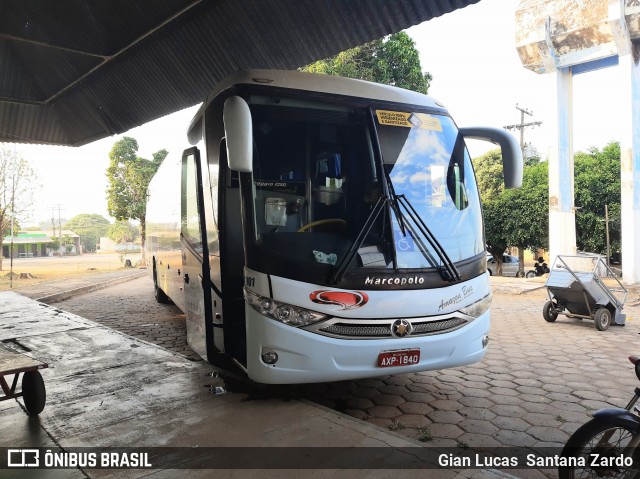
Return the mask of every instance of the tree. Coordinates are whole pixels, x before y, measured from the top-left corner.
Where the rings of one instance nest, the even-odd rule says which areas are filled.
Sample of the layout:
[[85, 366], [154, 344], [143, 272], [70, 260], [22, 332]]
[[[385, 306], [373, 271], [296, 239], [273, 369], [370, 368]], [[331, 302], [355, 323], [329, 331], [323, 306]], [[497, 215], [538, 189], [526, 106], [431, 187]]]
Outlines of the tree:
[[110, 163], [106, 173], [109, 185], [107, 189], [108, 213], [118, 220], [136, 220], [140, 221], [142, 258], [144, 264], [146, 204], [146, 193], [149, 182], [168, 153], [167, 150], [163, 149], [153, 154], [153, 160], [148, 160], [137, 156], [138, 144], [134, 138], [124, 137], [114, 144], [109, 154]]
[[494, 149], [472, 160], [481, 199], [483, 206], [483, 210], [485, 233], [485, 240], [488, 252], [495, 258], [498, 276], [502, 274], [502, 255], [509, 245], [507, 239], [505, 230], [503, 226], [506, 219], [503, 205], [497, 201], [504, 188], [501, 153], [499, 149]]
[[[484, 209], [486, 239], [489, 251], [498, 261], [498, 270], [501, 271], [501, 256], [506, 246], [518, 246], [521, 252], [525, 249], [535, 250], [548, 247], [548, 164], [536, 158], [529, 159], [524, 168], [522, 188], [511, 190], [503, 190], [500, 154], [499, 150], [492, 150], [473, 161]], [[605, 204], [609, 208], [611, 251], [619, 250], [621, 238], [620, 199], [621, 182], [620, 177], [620, 143], [612, 142], [601, 150], [592, 147], [586, 152], [577, 152], [574, 157], [574, 176], [575, 204], [580, 207], [576, 216], [576, 241], [578, 249], [603, 254], [606, 250]]]
[[505, 221], [505, 211], [502, 204], [497, 200], [484, 202], [483, 203], [484, 223], [485, 231], [485, 239], [488, 252], [493, 256], [496, 262], [496, 269], [497, 275], [502, 275], [502, 265], [503, 263], [502, 256], [509, 244], [506, 236], [506, 232], [503, 226]]
[[80, 242], [86, 251], [96, 251], [96, 246], [101, 236], [105, 236], [110, 225], [109, 220], [98, 214], [80, 214], [75, 216], [63, 225], [64, 229], [72, 231], [80, 236]]
[[341, 76], [359, 79], [395, 86], [427, 94], [432, 77], [429, 73], [423, 73], [420, 62], [419, 55], [414, 42], [409, 35], [404, 32], [399, 32], [382, 39], [373, 41], [340, 53], [336, 56], [315, 62], [300, 69], [303, 71]]
[[473, 164], [481, 199], [483, 203], [496, 198], [504, 191], [504, 181], [501, 152], [499, 148], [489, 151], [481, 156], [473, 159]]
[[506, 217], [504, 227], [507, 233], [507, 240], [509, 245], [519, 247], [519, 273], [524, 274], [524, 250], [529, 249], [535, 253], [538, 249], [548, 248], [548, 215], [549, 195], [548, 164], [544, 162], [530, 164], [524, 168], [522, 186], [516, 189], [506, 190], [500, 195], [500, 200], [504, 207], [508, 209], [509, 213]]
[[74, 241], [69, 234], [64, 234], [61, 239], [61, 243], [64, 250], [64, 252], [69, 253], [73, 250], [73, 247]]
[[575, 205], [581, 208], [576, 212], [576, 242], [579, 250], [606, 254], [605, 205], [608, 205], [610, 222], [610, 239], [612, 251], [619, 251], [621, 246], [621, 231], [620, 208], [621, 197], [620, 156], [620, 144], [612, 141], [601, 150], [594, 147], [585, 152], [576, 152], [574, 159], [574, 173]]
[[501, 154], [499, 150], [492, 150], [473, 161], [484, 209], [485, 233], [488, 250], [496, 259], [498, 275], [502, 273], [502, 255], [508, 246], [519, 247], [520, 271], [524, 273], [524, 249], [530, 249], [534, 251], [548, 246], [548, 167], [547, 162], [531, 161], [524, 167], [523, 182], [519, 189], [504, 190]]
[[127, 221], [117, 221], [108, 227], [107, 236], [109, 238], [117, 244], [134, 241], [140, 234], [137, 227], [133, 225]]
[[33, 202], [33, 192], [37, 178], [35, 173], [26, 160], [22, 158], [16, 150], [3, 146], [0, 150], [0, 272], [2, 268], [2, 249], [5, 236], [11, 232], [12, 217], [15, 231], [15, 222], [27, 213]]

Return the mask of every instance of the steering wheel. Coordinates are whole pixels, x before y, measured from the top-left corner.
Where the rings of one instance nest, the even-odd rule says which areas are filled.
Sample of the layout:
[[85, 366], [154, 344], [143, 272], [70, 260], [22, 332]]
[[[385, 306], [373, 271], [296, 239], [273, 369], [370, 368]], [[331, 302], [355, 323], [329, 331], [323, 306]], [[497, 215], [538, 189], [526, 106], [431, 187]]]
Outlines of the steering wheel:
[[324, 219], [315, 221], [307, 224], [299, 228], [297, 232], [304, 232], [308, 231], [312, 228], [317, 226], [329, 224], [334, 224], [338, 226], [343, 230], [345, 230], [347, 226], [347, 222], [343, 219], [337, 218], [330, 218], [328, 219]]

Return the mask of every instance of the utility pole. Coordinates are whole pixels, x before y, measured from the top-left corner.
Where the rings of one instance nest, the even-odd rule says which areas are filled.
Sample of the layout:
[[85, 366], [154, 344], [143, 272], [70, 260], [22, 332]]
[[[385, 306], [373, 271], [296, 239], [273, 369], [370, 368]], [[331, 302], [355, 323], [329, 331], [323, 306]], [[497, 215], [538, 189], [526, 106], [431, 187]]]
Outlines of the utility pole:
[[605, 217], [604, 222], [605, 222], [606, 244], [606, 265], [610, 267], [610, 255], [611, 257], [610, 244], [609, 223], [608, 206], [609, 205], [605, 204]]
[[55, 210], [53, 206], [52, 209], [52, 215], [51, 219], [52, 229], [52, 237], [54, 237], [56, 236], [56, 232], [55, 215]]
[[[525, 153], [524, 132], [525, 128], [539, 126], [542, 122], [538, 121], [525, 123], [525, 115], [533, 116], [533, 113], [524, 108], [520, 107], [516, 103], [516, 109], [520, 111], [521, 115], [521, 119], [519, 124], [508, 125], [503, 127], [507, 130], [511, 130], [516, 129], [520, 131], [520, 144], [523, 160], [525, 160]], [[523, 277], [524, 275], [524, 250], [520, 247], [518, 247], [518, 253], [519, 267], [518, 276]]]
[[60, 248], [59, 253], [60, 251], [60, 256], [63, 256], [62, 243], [62, 235], [61, 218], [60, 213], [61, 209], [61, 205], [59, 204], [57, 205], [58, 209], [58, 226], [59, 242]]
[[533, 116], [533, 113], [524, 108], [520, 107], [516, 103], [516, 109], [521, 112], [521, 120], [519, 124], [516, 124], [504, 126], [505, 129], [510, 130], [516, 129], [520, 131], [520, 145], [524, 160], [524, 151], [525, 147], [524, 138], [524, 132], [525, 128], [538, 126], [543, 123], [539, 121], [525, 123], [525, 115]]
[[56, 206], [58, 211], [58, 229], [59, 251], [59, 256], [63, 256], [62, 247], [62, 238], [61, 215], [61, 204], [58, 204], [52, 207], [52, 224], [53, 228], [52, 237], [56, 236], [55, 212]]

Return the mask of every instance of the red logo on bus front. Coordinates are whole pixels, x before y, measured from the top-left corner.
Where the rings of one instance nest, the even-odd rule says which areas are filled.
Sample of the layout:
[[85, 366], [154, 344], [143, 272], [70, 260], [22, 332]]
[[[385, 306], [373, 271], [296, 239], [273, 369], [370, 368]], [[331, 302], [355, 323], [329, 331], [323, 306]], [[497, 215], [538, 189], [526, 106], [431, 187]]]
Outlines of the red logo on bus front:
[[339, 291], [320, 290], [322, 291], [316, 291], [310, 294], [311, 301], [320, 304], [325, 304], [341, 306], [341, 309], [346, 310], [355, 309], [365, 305], [368, 301], [367, 293], [356, 291], [347, 292]]

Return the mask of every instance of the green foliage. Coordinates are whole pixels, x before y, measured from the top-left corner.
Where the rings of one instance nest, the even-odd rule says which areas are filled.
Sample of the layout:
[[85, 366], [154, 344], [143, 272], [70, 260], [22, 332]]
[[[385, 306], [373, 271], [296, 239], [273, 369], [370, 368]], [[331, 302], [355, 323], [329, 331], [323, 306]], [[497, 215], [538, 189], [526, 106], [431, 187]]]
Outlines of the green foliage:
[[503, 185], [502, 164], [500, 150], [493, 150], [473, 161], [483, 203], [485, 226], [485, 237], [489, 252], [495, 257], [499, 264], [499, 268], [501, 272], [501, 256], [508, 246], [516, 246], [522, 249], [535, 250], [548, 247], [548, 166], [546, 162], [531, 162], [524, 167], [522, 188], [505, 190]]
[[80, 242], [86, 251], [96, 251], [96, 246], [101, 236], [105, 236], [110, 224], [109, 220], [98, 214], [80, 214], [75, 216], [63, 225], [64, 229], [72, 231], [80, 236]]
[[429, 73], [423, 73], [420, 62], [419, 55], [414, 42], [409, 35], [404, 32], [398, 32], [383, 39], [379, 39], [340, 53], [336, 56], [315, 62], [301, 69], [303, 71], [327, 74], [359, 79], [395, 86], [427, 94], [432, 78]]
[[481, 199], [483, 203], [487, 202], [498, 197], [504, 190], [504, 182], [501, 153], [500, 149], [494, 149], [477, 158], [473, 159], [473, 163]]
[[576, 242], [579, 250], [600, 253], [606, 253], [605, 208], [608, 204], [611, 251], [619, 251], [621, 246], [621, 228], [620, 209], [621, 193], [620, 164], [620, 143], [612, 142], [602, 149], [592, 148], [587, 152], [579, 152], [575, 154], [574, 171], [575, 205], [581, 208], [576, 211]]
[[129, 242], [133, 242], [136, 238], [140, 236], [138, 228], [127, 221], [116, 221], [114, 224], [110, 225], [106, 234], [113, 241], [118, 244]]
[[[10, 236], [11, 234], [11, 216], [10, 211], [4, 229], [0, 232], [0, 236], [5, 237]], [[22, 229], [20, 225], [20, 221], [16, 218], [14, 218], [13, 225], [13, 231], [17, 236], [18, 232], [22, 231]]]
[[125, 137], [115, 143], [109, 154], [110, 164], [106, 173], [109, 184], [107, 190], [107, 205], [109, 214], [119, 220], [125, 220], [134, 219], [140, 221], [142, 232], [142, 245], [144, 246], [145, 239], [144, 234], [144, 228], [146, 213], [146, 193], [149, 182], [168, 153], [165, 149], [159, 151], [153, 154], [153, 160], [148, 160], [137, 156], [138, 144], [136, 140], [130, 137]]
[[548, 163], [544, 162], [525, 167], [523, 174], [523, 182], [522, 187], [504, 191], [500, 198], [501, 206], [509, 212], [504, 225], [507, 232], [507, 240], [509, 245], [534, 251], [543, 248], [548, 249], [548, 212], [549, 196]]
[[[535, 251], [540, 248], [548, 248], [548, 164], [532, 158], [525, 164], [522, 188], [504, 191], [502, 184], [501, 158], [499, 150], [493, 150], [473, 160], [474, 166], [483, 203], [486, 241], [490, 252], [498, 259], [508, 245]], [[605, 204], [609, 208], [611, 251], [618, 251], [620, 247], [621, 226], [620, 213], [620, 148], [618, 143], [610, 143], [601, 150], [592, 147], [588, 152], [576, 152], [574, 159], [574, 173], [575, 205], [581, 208], [576, 213], [576, 242], [579, 250], [600, 253], [606, 253]]]
[[509, 245], [508, 242], [506, 232], [503, 226], [506, 220], [502, 204], [497, 201], [488, 201], [483, 203], [484, 222], [485, 232], [485, 239], [488, 251], [494, 256], [498, 265], [498, 270], [501, 274], [502, 255]]

